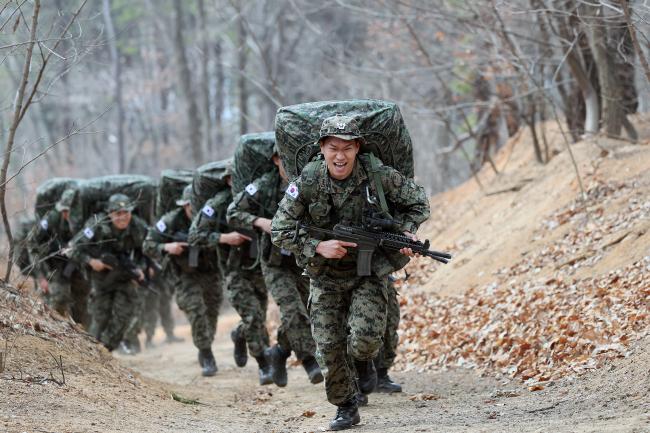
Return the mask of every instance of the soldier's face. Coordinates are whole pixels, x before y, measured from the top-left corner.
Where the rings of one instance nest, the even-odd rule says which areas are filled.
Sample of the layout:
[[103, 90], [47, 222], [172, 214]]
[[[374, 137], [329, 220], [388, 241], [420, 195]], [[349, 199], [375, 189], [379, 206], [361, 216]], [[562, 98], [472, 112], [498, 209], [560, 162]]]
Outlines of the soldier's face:
[[109, 216], [113, 225], [114, 225], [116, 229], [121, 230], [125, 230], [129, 225], [131, 221], [132, 215], [130, 211], [124, 210], [120, 210], [109, 213]]
[[188, 219], [192, 220], [192, 209], [191, 204], [187, 204], [183, 206], [184, 208], [185, 213]]
[[356, 140], [346, 140], [336, 137], [326, 137], [321, 142], [320, 146], [321, 152], [324, 156], [330, 176], [337, 180], [343, 180], [350, 176], [353, 170], [357, 153], [358, 153], [361, 144]]
[[62, 210], [61, 213], [62, 218], [66, 221], [69, 221], [69, 210]]

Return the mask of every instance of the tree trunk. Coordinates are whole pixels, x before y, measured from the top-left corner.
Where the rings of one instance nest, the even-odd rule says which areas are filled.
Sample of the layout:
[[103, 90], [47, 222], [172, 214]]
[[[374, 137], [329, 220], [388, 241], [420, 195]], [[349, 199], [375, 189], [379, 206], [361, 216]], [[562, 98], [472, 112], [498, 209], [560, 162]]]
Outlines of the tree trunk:
[[103, 0], [103, 15], [107, 33], [109, 50], [110, 50], [115, 84], [114, 93], [114, 101], [116, 105], [117, 113], [117, 121], [116, 126], [118, 153], [118, 173], [124, 173], [126, 168], [126, 151], [124, 139], [124, 126], [125, 116], [122, 95], [122, 81], [121, 79], [122, 71], [120, 55], [117, 45], [116, 35], [111, 14], [111, 9], [110, 0]]
[[609, 36], [612, 17], [604, 17], [605, 12], [602, 6], [589, 8], [595, 16], [602, 17], [590, 25], [590, 45], [596, 61], [599, 81], [602, 105], [602, 121], [607, 135], [614, 137], [620, 137], [623, 124], [623, 119], [625, 115], [623, 101], [623, 91], [621, 83], [617, 79], [614, 61], [614, 56], [617, 55], [616, 46], [610, 42]]
[[176, 54], [176, 60], [179, 76], [180, 86], [186, 99], [190, 146], [192, 151], [193, 162], [198, 165], [203, 161], [201, 131], [201, 121], [199, 116], [199, 112], [191, 81], [191, 74], [185, 52], [183, 33], [183, 13], [181, 0], [174, 0], [175, 18], [175, 26], [174, 47]]
[[239, 118], [240, 134], [244, 134], [248, 132], [248, 90], [245, 75], [244, 77], [247, 61], [246, 31], [241, 10], [241, 6], [237, 3], [236, 8], [238, 14], [237, 25], [238, 45], [237, 60], [239, 72], [238, 76], [237, 85], [239, 95]]
[[23, 116], [23, 105], [31, 67], [33, 50], [37, 36], [38, 19], [40, 11], [40, 0], [35, 0], [34, 5], [32, 19], [30, 25], [30, 39], [28, 43], [20, 82], [14, 105], [13, 118], [9, 128], [8, 136], [4, 151], [2, 166], [0, 170], [0, 210], [9, 247], [7, 266], [3, 282], [8, 283], [10, 278], [13, 265], [14, 247], [14, 242], [8, 217], [5, 199], [7, 186], [6, 184], [7, 174], [10, 162], [17, 130]]
[[205, 7], [205, 0], [197, 0], [198, 4], [198, 16], [201, 39], [201, 49], [202, 53], [201, 60], [201, 101], [203, 120], [205, 127], [203, 138], [204, 140], [204, 148], [207, 155], [212, 155], [213, 150], [212, 139], [212, 125], [210, 109], [210, 78], [208, 68], [210, 56], [209, 39], [206, 26], [207, 14]]
[[[215, 142], [217, 150], [223, 147], [223, 120], [222, 120], [224, 108], [224, 93], [225, 81], [223, 63], [222, 65], [223, 57], [221, 41], [217, 41], [214, 46], [215, 74], [215, 78], [214, 82], [215, 88], [215, 112], [214, 116], [215, 122]], [[218, 152], [217, 152], [211, 156], [216, 157]]]

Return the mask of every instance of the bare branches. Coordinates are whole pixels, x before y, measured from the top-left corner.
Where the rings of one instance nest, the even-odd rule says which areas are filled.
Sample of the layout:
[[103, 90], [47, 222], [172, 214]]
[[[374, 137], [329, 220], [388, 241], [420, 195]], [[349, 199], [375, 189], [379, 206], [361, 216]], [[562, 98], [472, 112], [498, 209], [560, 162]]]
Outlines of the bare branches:
[[643, 51], [640, 45], [637, 37], [636, 32], [637, 31], [632, 22], [628, 1], [626, 0], [620, 0], [625, 18], [626, 23], [630, 34], [635, 51], [643, 68], [644, 72], [649, 83], [650, 83], [650, 67]]

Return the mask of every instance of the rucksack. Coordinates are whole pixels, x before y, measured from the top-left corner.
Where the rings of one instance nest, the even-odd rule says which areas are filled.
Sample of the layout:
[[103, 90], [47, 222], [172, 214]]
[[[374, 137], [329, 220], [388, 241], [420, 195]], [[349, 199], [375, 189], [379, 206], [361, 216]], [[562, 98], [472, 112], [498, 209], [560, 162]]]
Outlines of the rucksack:
[[135, 205], [134, 213], [144, 220], [148, 223], [154, 222], [154, 215], [156, 199], [158, 188], [157, 182], [152, 177], [140, 175], [122, 174], [120, 175], [111, 175], [89, 179], [80, 182], [79, 187], [79, 194], [83, 220], [84, 222], [93, 215], [105, 211], [106, 204], [111, 195], [118, 193], [126, 194], [132, 201]]
[[35, 214], [37, 219], [43, 218], [47, 212], [53, 209], [65, 190], [71, 188], [73, 189], [78, 187], [81, 180], [72, 178], [56, 177], [47, 180], [37, 187], [36, 191]]
[[184, 188], [188, 185], [192, 184], [194, 172], [193, 170], [179, 169], [166, 169], [161, 172], [161, 177], [159, 183], [155, 212], [157, 217], [162, 216], [176, 207], [176, 202], [181, 196]]
[[192, 181], [192, 208], [197, 212], [201, 209], [205, 202], [227, 187], [226, 179], [227, 169], [232, 163], [232, 159], [217, 161], [208, 163], [199, 167], [194, 173]]
[[272, 160], [273, 150], [275, 143], [275, 132], [265, 132], [263, 133], [254, 133], [242, 135], [235, 151], [233, 165], [233, 184], [232, 186], [233, 196], [244, 190], [246, 186], [275, 167]]
[[385, 164], [392, 167], [411, 179], [414, 175], [413, 147], [410, 136], [398, 106], [392, 102], [377, 100], [348, 100], [346, 101], [327, 101], [313, 102], [283, 107], [278, 110], [275, 121], [275, 137], [285, 170], [290, 179], [297, 177], [307, 163], [315, 158], [320, 152], [318, 141], [320, 128], [324, 119], [338, 114], [354, 117], [359, 125], [360, 131], [365, 141], [361, 149], [361, 153], [372, 153]]

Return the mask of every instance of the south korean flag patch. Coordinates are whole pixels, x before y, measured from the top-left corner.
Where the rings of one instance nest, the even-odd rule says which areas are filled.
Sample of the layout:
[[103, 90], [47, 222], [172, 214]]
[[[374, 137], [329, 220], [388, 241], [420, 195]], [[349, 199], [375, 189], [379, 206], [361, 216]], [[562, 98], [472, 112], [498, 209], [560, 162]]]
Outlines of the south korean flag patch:
[[94, 237], [94, 233], [92, 229], [88, 227], [84, 229], [83, 233], [86, 238], [91, 239]]
[[245, 189], [247, 193], [251, 196], [255, 195], [258, 190], [257, 186], [255, 184], [251, 183], [252, 184], [247, 185]]
[[161, 219], [156, 223], [156, 227], [160, 233], [164, 233], [165, 232], [167, 227], [166, 226], [165, 222]]
[[297, 199], [299, 195], [299, 191], [297, 187], [294, 183], [290, 183], [286, 191], [286, 194], [293, 199]]
[[203, 214], [207, 216], [208, 218], [212, 218], [213, 217], [215, 212], [213, 208], [211, 206], [207, 205], [205, 205], [202, 210]]
[[39, 224], [40, 224], [40, 226], [43, 230], [47, 231], [49, 226], [47, 219], [42, 219]]

